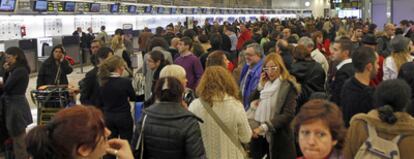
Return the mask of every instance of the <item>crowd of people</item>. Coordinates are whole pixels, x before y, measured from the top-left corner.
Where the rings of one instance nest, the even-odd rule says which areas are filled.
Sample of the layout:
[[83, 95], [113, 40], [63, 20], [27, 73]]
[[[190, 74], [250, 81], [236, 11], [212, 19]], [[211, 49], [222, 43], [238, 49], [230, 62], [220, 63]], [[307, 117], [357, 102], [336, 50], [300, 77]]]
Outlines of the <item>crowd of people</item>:
[[[30, 155], [33, 159], [50, 158], [118, 158], [122, 159], [139, 158], [198, 158], [229, 159], [250, 158], [289, 159], [298, 158], [303, 159], [394, 158], [410, 158], [414, 139], [414, 55], [414, 21], [403, 20], [398, 25], [385, 23], [381, 31], [376, 24], [354, 18], [307, 18], [281, 20], [262, 18], [256, 22], [212, 23], [206, 22], [202, 25], [187, 26], [180, 23], [156, 28], [155, 35], [147, 27], [140, 33], [138, 42], [144, 61], [143, 67], [137, 71], [132, 66], [132, 51], [128, 47], [131, 41], [119, 28], [110, 39], [102, 27], [102, 32], [84, 46], [90, 49], [93, 67], [79, 83], [80, 104], [60, 111], [48, 124], [35, 127], [26, 134], [25, 127], [32, 122], [29, 106], [25, 97], [30, 71], [22, 51], [14, 46], [5, 51], [5, 71], [0, 108], [0, 122], [6, 123], [0, 132], [11, 137], [16, 158], [26, 158]], [[52, 48], [52, 54], [42, 65], [38, 74], [37, 86], [69, 84], [66, 76], [73, 71], [65, 56], [65, 50], [60, 44]], [[143, 102], [140, 118], [133, 119], [130, 102]], [[88, 37], [93, 36], [78, 30], [77, 35]]]

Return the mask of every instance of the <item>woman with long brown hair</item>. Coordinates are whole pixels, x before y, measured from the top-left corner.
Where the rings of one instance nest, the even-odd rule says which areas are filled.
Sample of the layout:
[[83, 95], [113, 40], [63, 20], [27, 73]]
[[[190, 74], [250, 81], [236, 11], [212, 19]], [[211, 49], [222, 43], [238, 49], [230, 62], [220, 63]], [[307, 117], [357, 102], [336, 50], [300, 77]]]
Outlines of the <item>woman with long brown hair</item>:
[[0, 88], [2, 92], [2, 96], [0, 98], [0, 142], [3, 143], [5, 138], [4, 137], [8, 138], [9, 136], [13, 141], [13, 153], [16, 159], [27, 158], [26, 145], [24, 141], [26, 134], [26, 127], [33, 122], [29, 104], [25, 95], [29, 82], [29, 78], [30, 68], [24, 53], [20, 48], [15, 47], [11, 47], [6, 50], [4, 55], [6, 59], [3, 67], [5, 70], [4, 82], [0, 80]]
[[[206, 152], [208, 158], [215, 158], [238, 159], [244, 158], [244, 150], [239, 147], [241, 147], [240, 143], [231, 142], [233, 141], [229, 138], [236, 138], [237, 142], [248, 143], [251, 138], [252, 132], [248, 123], [244, 108], [240, 100], [238, 87], [230, 72], [221, 66], [211, 66], [206, 68], [204, 73], [196, 90], [197, 94], [199, 98], [193, 101], [189, 106], [189, 110], [202, 119], [204, 122], [200, 124], [201, 132]], [[221, 126], [219, 126], [213, 116], [217, 116], [219, 119], [229, 131], [226, 133]]]

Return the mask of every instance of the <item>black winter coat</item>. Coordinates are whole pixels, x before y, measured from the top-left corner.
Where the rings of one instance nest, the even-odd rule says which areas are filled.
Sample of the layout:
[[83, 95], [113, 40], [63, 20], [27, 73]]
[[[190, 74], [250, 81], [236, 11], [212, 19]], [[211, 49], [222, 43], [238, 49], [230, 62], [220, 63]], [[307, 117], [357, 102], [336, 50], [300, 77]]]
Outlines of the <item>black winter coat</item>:
[[230, 38], [226, 35], [222, 33], [220, 34], [222, 38], [222, 49], [225, 51], [230, 52], [231, 50], [231, 46], [232, 46]]
[[41, 66], [38, 75], [37, 83], [37, 87], [45, 85], [55, 85], [59, 83], [60, 84], [68, 84], [68, 82], [67, 75], [71, 73], [72, 73], [73, 69], [72, 68], [67, 60], [63, 60], [60, 64], [60, 69], [61, 67], [59, 82], [55, 81], [55, 80], [57, 76], [59, 66], [55, 61], [53, 57], [51, 57], [46, 60]]
[[98, 106], [99, 102], [99, 86], [97, 74], [98, 72], [98, 67], [94, 67], [93, 69], [86, 73], [85, 78], [83, 79], [79, 82], [80, 94], [80, 100], [81, 104], [85, 105], [89, 105]]
[[346, 81], [341, 92], [341, 96], [340, 107], [342, 108], [343, 116], [346, 128], [347, 127], [351, 126], [350, 125], [351, 118], [356, 114], [361, 113], [367, 113], [371, 110], [375, 108], [373, 104], [373, 95], [375, 90], [373, 87], [367, 86], [361, 83], [354, 77], [352, 77]]
[[287, 69], [290, 70], [292, 66], [293, 62], [293, 60], [294, 60], [292, 55], [290, 51], [286, 49], [282, 49], [281, 52], [282, 50], [281, 54], [283, 61]]
[[[171, 159], [200, 159], [205, 158], [205, 151], [201, 135], [201, 131], [198, 122], [202, 120], [200, 119], [190, 112], [182, 107], [179, 103], [165, 102], [160, 102], [155, 104], [144, 110], [147, 116], [144, 126], [144, 158], [149, 159], [162, 159], [166, 158]], [[141, 131], [141, 121], [137, 124], [132, 143], [134, 149]]]
[[340, 103], [340, 96], [342, 88], [345, 82], [345, 81], [354, 76], [354, 68], [352, 63], [349, 63], [344, 65], [338, 70], [337, 70], [333, 78], [333, 79], [330, 80], [330, 87], [331, 101], [337, 104], [338, 106]]
[[301, 84], [302, 91], [301, 92], [297, 100], [297, 110], [299, 110], [302, 105], [307, 102], [312, 93], [317, 92], [324, 92], [325, 90], [325, 83], [326, 75], [324, 70], [320, 64], [314, 61], [299, 61], [291, 65], [292, 66], [290, 72], [296, 78], [297, 82]]
[[25, 95], [26, 91], [29, 81], [29, 70], [23, 66], [19, 66], [12, 69], [11, 71], [6, 73], [4, 86], [3, 87], [4, 93], [0, 100], [0, 126], [1, 134], [0, 139], [4, 137], [3, 135], [5, 130], [7, 130], [5, 133], [13, 137], [20, 135], [24, 132], [27, 126], [33, 122], [29, 104], [27, 100]]

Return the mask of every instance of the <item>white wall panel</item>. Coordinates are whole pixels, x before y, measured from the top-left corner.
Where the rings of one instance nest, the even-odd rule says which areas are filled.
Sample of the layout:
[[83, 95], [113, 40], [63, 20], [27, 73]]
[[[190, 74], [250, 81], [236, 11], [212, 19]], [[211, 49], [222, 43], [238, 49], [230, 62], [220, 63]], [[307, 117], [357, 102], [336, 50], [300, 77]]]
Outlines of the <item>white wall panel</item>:
[[[246, 17], [246, 19], [250, 19], [250, 17], [254, 16], [258, 18], [264, 15], [260, 14], [244, 15], [222, 15], [215, 14], [211, 15], [26, 15], [0, 16], [0, 40], [21, 39], [20, 34], [20, 27], [25, 25], [27, 35], [23, 38], [36, 38], [54, 36], [71, 35], [77, 27], [82, 27], [83, 31], [86, 31], [88, 27], [92, 27], [95, 32], [99, 32], [100, 26], [105, 24], [107, 32], [112, 34], [117, 28], [122, 28], [122, 24], [133, 24], [134, 30], [140, 30], [145, 27], [154, 28], [160, 26], [164, 27], [171, 23], [175, 24], [179, 21], [183, 23], [186, 19], [186, 17], [194, 17], [195, 20], [198, 20], [200, 25], [204, 24], [204, 20], [208, 17], [212, 17], [215, 18], [220, 17], [224, 19], [224, 21], [228, 20], [228, 17], [233, 17], [237, 18], [242, 17]], [[295, 14], [271, 14], [266, 16], [270, 18], [278, 18], [280, 19], [297, 17]], [[52, 30], [60, 30], [58, 31], [50, 31]]]

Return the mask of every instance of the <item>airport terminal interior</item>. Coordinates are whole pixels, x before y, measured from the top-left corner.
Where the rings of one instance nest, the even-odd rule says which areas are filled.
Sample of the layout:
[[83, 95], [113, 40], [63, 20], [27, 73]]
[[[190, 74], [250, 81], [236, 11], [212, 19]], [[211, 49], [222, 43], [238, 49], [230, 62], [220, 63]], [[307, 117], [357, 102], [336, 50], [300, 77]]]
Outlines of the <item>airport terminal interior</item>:
[[207, 159], [369, 159], [373, 158], [394, 159], [413, 159], [414, 131], [414, 0], [0, 0], [0, 159]]

